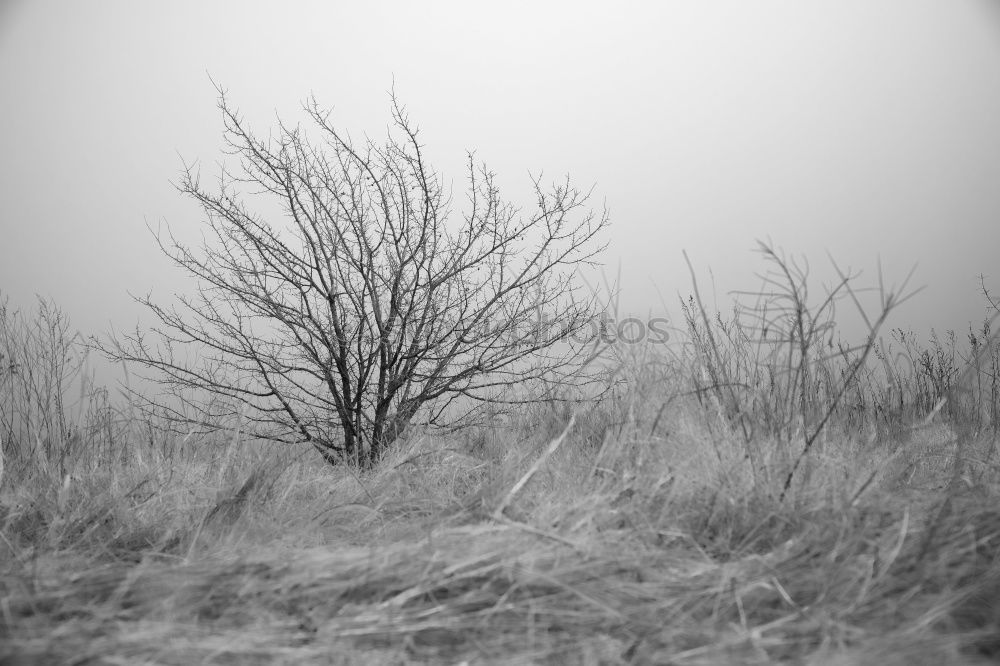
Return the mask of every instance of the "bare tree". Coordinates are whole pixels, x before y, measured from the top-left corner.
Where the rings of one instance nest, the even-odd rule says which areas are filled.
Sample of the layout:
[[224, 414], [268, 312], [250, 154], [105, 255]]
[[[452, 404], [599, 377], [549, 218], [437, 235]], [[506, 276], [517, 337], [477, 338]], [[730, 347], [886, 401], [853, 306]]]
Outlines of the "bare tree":
[[[239, 412], [251, 434], [314, 446], [331, 463], [372, 464], [419, 412], [425, 423], [447, 425], [457, 402], [482, 400], [499, 390], [557, 372], [581, 350], [568, 339], [590, 321], [594, 300], [577, 298], [576, 268], [594, 262], [608, 218], [585, 207], [591, 192], [579, 192], [567, 179], [546, 189], [534, 178], [535, 207], [528, 215], [502, 199], [493, 174], [468, 155], [467, 206], [457, 216], [440, 175], [427, 165], [417, 131], [393, 93], [392, 120], [386, 142], [357, 144], [330, 123], [328, 114], [312, 98], [303, 106], [314, 126], [312, 135], [278, 121], [278, 130], [265, 141], [253, 135], [219, 88], [227, 151], [239, 158], [239, 170], [222, 169], [216, 189], [204, 188], [196, 168], [186, 166], [178, 188], [201, 204], [211, 232], [196, 251], [169, 232], [156, 238], [162, 250], [176, 264], [197, 279], [197, 292], [169, 308], [154, 303], [149, 296], [137, 298], [158, 320], [151, 343], [139, 330], [98, 345], [113, 358], [149, 367], [172, 394], [203, 390], [213, 399], [180, 407], [159, 397], [147, 403], [180, 418], [193, 406], [206, 421]], [[272, 223], [245, 205], [251, 195], [280, 202], [282, 224]], [[179, 352], [191, 344], [201, 352], [197, 360], [182, 359]]]

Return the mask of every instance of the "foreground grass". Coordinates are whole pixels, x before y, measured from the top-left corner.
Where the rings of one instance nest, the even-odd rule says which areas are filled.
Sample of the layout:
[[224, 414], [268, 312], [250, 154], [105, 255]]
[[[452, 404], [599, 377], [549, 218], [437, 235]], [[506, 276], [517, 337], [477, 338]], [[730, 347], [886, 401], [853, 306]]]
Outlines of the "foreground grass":
[[[815, 308], [807, 298], [807, 271], [765, 245], [761, 252], [776, 268], [754, 306], [735, 310], [731, 319], [708, 315], [696, 293], [683, 307], [686, 330], [671, 358], [638, 346], [612, 347], [606, 391], [590, 403], [538, 405], [451, 438], [413, 432], [372, 470], [332, 469], [311, 453], [243, 440], [239, 427], [207, 436], [172, 437], [93, 390], [75, 420], [59, 400], [81, 367], [67, 363], [74, 345], [56, 308], [40, 310], [38, 327], [23, 327], [0, 308], [0, 356], [11, 358], [0, 385], [0, 503], [0, 663], [9, 664], [528, 664], [980, 664], [1000, 660], [1000, 454], [1000, 337], [993, 329], [1000, 310], [983, 287], [996, 314], [968, 336], [968, 354], [957, 349], [955, 335], [924, 350], [898, 328], [887, 344], [878, 334], [887, 314], [909, 296], [878, 289], [878, 308], [868, 317], [847, 274]], [[848, 347], [836, 339], [832, 305], [837, 297], [855, 304], [869, 331], [863, 344]]]
[[[4, 492], [0, 517], [0, 662], [15, 664], [481, 663], [700, 664], [736, 663], [883, 664], [987, 663], [1000, 655], [1000, 510], [994, 473], [955, 479], [948, 465], [960, 434], [934, 423], [891, 445], [860, 437], [831, 436], [812, 449], [803, 482], [778, 501], [788, 456], [777, 442], [758, 441], [765, 470], [752, 475], [737, 437], [690, 405], [673, 405], [651, 431], [649, 413], [635, 404], [614, 428], [606, 412], [578, 413], [570, 428], [560, 417], [508, 425], [461, 441], [415, 436], [378, 469], [360, 476], [252, 443], [199, 446], [185, 456], [154, 451], [60, 483], [41, 474]], [[968, 443], [965, 456], [986, 460], [995, 443], [981, 435]]]

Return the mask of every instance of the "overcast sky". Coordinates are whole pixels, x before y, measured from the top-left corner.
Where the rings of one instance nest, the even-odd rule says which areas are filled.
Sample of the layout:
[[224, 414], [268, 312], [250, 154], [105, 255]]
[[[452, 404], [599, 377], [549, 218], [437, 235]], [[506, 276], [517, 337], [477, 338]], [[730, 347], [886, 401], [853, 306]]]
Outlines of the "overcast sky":
[[168, 224], [183, 235], [200, 233], [201, 212], [173, 188], [184, 158], [215, 174], [223, 131], [210, 76], [223, 86], [260, 135], [274, 126], [276, 113], [290, 121], [302, 120], [300, 102], [311, 93], [334, 110], [333, 122], [356, 136], [382, 137], [389, 119], [388, 90], [392, 85], [418, 125], [432, 161], [462, 193], [464, 151], [474, 148], [512, 199], [528, 205], [529, 172], [596, 186], [594, 204], [610, 208], [612, 224], [607, 262], [613, 274], [621, 265], [623, 306], [640, 313], [689, 290], [681, 252], [685, 248], [705, 277], [713, 269], [721, 301], [728, 289], [756, 287], [754, 239], [769, 237], [788, 251], [807, 255], [820, 274], [828, 251], [844, 264], [872, 272], [880, 255], [888, 280], [901, 280], [913, 265], [926, 291], [893, 321], [925, 333], [929, 326], [963, 328], [983, 313], [978, 274], [1000, 289], [1000, 13], [992, 0], [687, 1], [649, 3], [455, 3], [43, 2], [2, 3], [0, 11], [0, 289], [16, 304], [29, 303], [34, 292], [53, 297], [88, 332], [132, 326], [139, 315], [127, 291], [167, 298], [190, 285], [158, 253], [146, 225]]

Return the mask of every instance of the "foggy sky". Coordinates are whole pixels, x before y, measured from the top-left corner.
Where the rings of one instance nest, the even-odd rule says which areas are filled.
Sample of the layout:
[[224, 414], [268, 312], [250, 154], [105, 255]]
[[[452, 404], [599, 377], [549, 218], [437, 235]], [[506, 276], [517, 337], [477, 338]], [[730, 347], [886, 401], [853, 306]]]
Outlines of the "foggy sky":
[[690, 290], [681, 253], [686, 248], [710, 291], [708, 268], [714, 272], [720, 304], [729, 289], [756, 287], [754, 241], [762, 237], [810, 259], [818, 275], [825, 273], [827, 250], [845, 266], [864, 269], [870, 278], [880, 255], [888, 281], [899, 280], [917, 263], [915, 282], [928, 288], [890, 323], [926, 332], [930, 326], [961, 329], [984, 313], [977, 277], [981, 272], [1000, 293], [1000, 14], [991, 0], [843, 0], [822, 2], [703, 1], [655, 3], [242, 3], [22, 2], [0, 8], [0, 230], [0, 290], [23, 306], [37, 293], [53, 297], [86, 333], [133, 326], [140, 314], [127, 292], [168, 299], [191, 285], [159, 253], [146, 226], [168, 224], [183, 237], [198, 239], [204, 216], [173, 188], [183, 161], [198, 161], [207, 177], [218, 173], [222, 126], [210, 77], [226, 88], [257, 134], [266, 135], [278, 115], [291, 122], [305, 120], [299, 104], [311, 93], [334, 110], [333, 122], [356, 137], [382, 137], [389, 118], [388, 91], [392, 85], [418, 125], [432, 163], [454, 183], [456, 203], [463, 200], [465, 150], [473, 150], [497, 175], [506, 197], [529, 206], [529, 172], [555, 181], [568, 174], [612, 212], [608, 272], [622, 271], [622, 305], [630, 311], [660, 310]]

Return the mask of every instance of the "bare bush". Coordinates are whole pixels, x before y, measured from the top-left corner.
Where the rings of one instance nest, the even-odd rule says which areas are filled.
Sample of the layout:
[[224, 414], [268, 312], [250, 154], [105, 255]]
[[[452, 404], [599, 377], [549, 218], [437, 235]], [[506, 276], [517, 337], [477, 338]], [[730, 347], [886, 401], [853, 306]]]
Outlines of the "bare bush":
[[5, 297], [0, 303], [0, 441], [2, 445], [0, 453], [17, 477], [21, 471], [40, 469], [62, 478], [67, 472], [67, 460], [72, 454], [71, 448], [81, 442], [78, 424], [70, 415], [70, 410], [66, 402], [68, 391], [80, 380], [87, 352], [63, 311], [52, 302], [39, 298], [34, 313], [27, 315], [11, 308]]
[[[692, 375], [698, 397], [709, 396], [720, 412], [734, 424], [745, 444], [746, 456], [756, 474], [761, 465], [757, 449], [757, 430], [775, 436], [791, 450], [794, 440], [801, 438], [801, 448], [786, 474], [780, 496], [784, 499], [800, 466], [830, 421], [858, 390], [858, 382], [866, 376], [868, 364], [889, 314], [920, 291], [906, 289], [913, 272], [898, 288], [887, 288], [879, 271], [876, 307], [867, 309], [861, 300], [865, 290], [855, 285], [859, 274], [848, 273], [832, 262], [839, 279], [815, 301], [809, 295], [809, 266], [806, 261], [790, 258], [769, 243], [760, 242], [759, 250], [772, 269], [762, 276], [763, 288], [755, 292], [737, 292], [750, 302], [737, 303], [732, 320], [727, 321], [717, 314], [714, 320], [706, 312], [691, 269], [695, 294], [686, 304], [682, 302], [694, 367]], [[846, 300], [864, 325], [864, 342], [847, 346], [836, 339], [836, 307]]]
[[[453, 215], [451, 195], [439, 174], [427, 164], [416, 128], [393, 94], [392, 123], [385, 144], [357, 143], [330, 123], [328, 114], [312, 99], [304, 106], [316, 135], [280, 123], [275, 136], [263, 141], [253, 134], [219, 89], [227, 146], [240, 162], [236, 174], [223, 167], [216, 190], [203, 187], [197, 169], [187, 166], [178, 189], [198, 202], [207, 217], [209, 239], [195, 250], [168, 233], [156, 237], [166, 256], [198, 281], [197, 291], [170, 308], [140, 297], [159, 322], [150, 337], [137, 330], [100, 345], [111, 357], [149, 368], [167, 391], [147, 404], [179, 420], [194, 417], [208, 424], [238, 414], [249, 434], [291, 443], [309, 442], [331, 463], [370, 465], [418, 415], [424, 424], [452, 425], [458, 403], [497, 398], [509, 387], [557, 374], [580, 350], [566, 342], [591, 317], [592, 299], [576, 299], [575, 271], [602, 250], [599, 237], [609, 218], [585, 208], [590, 194], [573, 188], [568, 179], [547, 188], [534, 179], [535, 208], [527, 215], [502, 198], [492, 173], [468, 156], [466, 209]], [[256, 194], [281, 204], [282, 224], [252, 212], [245, 202]], [[194, 390], [208, 394], [209, 399], [174, 403], [168, 399]], [[192, 349], [200, 355], [195, 359], [181, 354]]]

